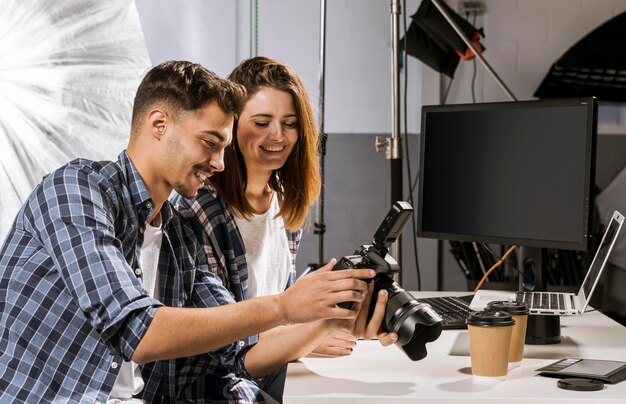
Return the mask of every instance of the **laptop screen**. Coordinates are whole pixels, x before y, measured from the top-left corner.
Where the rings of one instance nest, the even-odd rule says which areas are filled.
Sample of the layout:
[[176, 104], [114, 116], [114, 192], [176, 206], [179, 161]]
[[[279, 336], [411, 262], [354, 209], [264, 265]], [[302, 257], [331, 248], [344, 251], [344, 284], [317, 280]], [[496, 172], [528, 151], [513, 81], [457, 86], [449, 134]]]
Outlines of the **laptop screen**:
[[622, 215], [617, 212], [615, 212], [602, 239], [599, 247], [589, 269], [579, 293], [579, 300], [581, 297], [586, 305], [599, 279], [599, 276], [606, 262], [614, 244], [624, 219]]

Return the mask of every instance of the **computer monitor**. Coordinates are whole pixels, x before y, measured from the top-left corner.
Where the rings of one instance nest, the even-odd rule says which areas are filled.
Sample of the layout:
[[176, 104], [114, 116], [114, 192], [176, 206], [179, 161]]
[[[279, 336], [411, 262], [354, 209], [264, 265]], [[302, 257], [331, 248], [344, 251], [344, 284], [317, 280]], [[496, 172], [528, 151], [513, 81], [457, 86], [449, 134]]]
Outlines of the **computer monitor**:
[[590, 248], [595, 162], [597, 115], [597, 101], [591, 97], [585, 98], [427, 106], [422, 108], [419, 184], [417, 219], [419, 236], [439, 239], [586, 251]]

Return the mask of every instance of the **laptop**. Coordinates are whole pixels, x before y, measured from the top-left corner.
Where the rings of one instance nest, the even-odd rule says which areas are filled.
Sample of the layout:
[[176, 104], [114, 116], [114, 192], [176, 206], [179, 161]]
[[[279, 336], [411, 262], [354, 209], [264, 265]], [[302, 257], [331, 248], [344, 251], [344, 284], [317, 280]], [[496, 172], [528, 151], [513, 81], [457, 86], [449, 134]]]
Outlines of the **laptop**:
[[429, 304], [440, 316], [442, 319], [442, 329], [463, 329], [467, 327], [465, 322], [471, 312], [470, 306], [469, 305], [473, 297], [473, 293], [468, 295], [456, 296], [441, 296], [425, 298], [416, 298], [420, 302]]
[[530, 314], [553, 315], [576, 315], [584, 313], [604, 269], [624, 221], [624, 216], [615, 210], [599, 245], [586, 276], [577, 294], [569, 293], [541, 292], [516, 292], [485, 290], [480, 290], [476, 292], [470, 304], [471, 310], [483, 310], [490, 301], [498, 301], [507, 300], [524, 301], [529, 306]]

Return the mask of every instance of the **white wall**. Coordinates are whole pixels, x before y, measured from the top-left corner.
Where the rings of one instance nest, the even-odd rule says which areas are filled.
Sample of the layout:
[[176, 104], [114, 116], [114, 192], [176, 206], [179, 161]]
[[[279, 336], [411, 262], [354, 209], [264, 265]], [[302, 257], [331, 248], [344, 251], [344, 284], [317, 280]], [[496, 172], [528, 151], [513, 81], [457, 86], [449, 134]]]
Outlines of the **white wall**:
[[238, 25], [237, 12], [241, 1], [203, 0], [135, 0], [151, 60], [155, 65], [167, 60], [187, 60], [202, 64], [222, 77], [227, 75], [237, 63], [238, 59], [237, 32]]
[[[155, 64], [168, 59], [187, 59], [201, 63], [224, 77], [242, 60], [250, 56], [250, 39], [255, 25], [258, 39], [258, 54], [270, 56], [290, 64], [300, 73], [316, 108], [319, 104], [319, 48], [320, 2], [312, 0], [259, 0], [256, 22], [250, 17], [254, 0], [136, 0], [150, 54]], [[389, 133], [391, 126], [390, 0], [327, 0], [325, 130], [329, 133]], [[486, 36], [482, 41], [486, 45], [485, 58], [519, 100], [530, 99], [551, 65], [573, 45], [595, 28], [626, 9], [626, 0], [482, 0], [487, 11], [477, 17], [476, 25], [484, 28]], [[441, 88], [447, 84], [438, 73], [409, 56], [408, 132], [418, 134], [420, 121], [419, 112], [421, 104], [436, 104], [440, 102]], [[510, 99], [481, 64], [476, 62], [476, 102], [505, 101]], [[451, 103], [472, 102], [470, 87], [474, 62], [460, 62], [447, 101]], [[599, 133], [626, 133], [624, 110], [618, 107], [617, 112], [602, 108]], [[412, 15], [420, 5], [420, 0], [409, 0], [403, 17]], [[459, 0], [447, 0], [453, 9], [458, 10]], [[613, 112], [613, 124], [608, 124], [607, 112]]]
[[[320, 2], [312, 0], [272, 0], [258, 1], [258, 18], [251, 20], [251, 0], [226, 1], [222, 0], [136, 0], [149, 51], [154, 64], [170, 59], [185, 59], [200, 63], [222, 76], [226, 76], [241, 60], [251, 56], [250, 49], [251, 28], [257, 27], [258, 48], [257, 54], [272, 57], [291, 65], [302, 77], [316, 110], [319, 104], [319, 74]], [[329, 133], [389, 133], [391, 129], [391, 61], [390, 38], [390, 0], [329, 0], [326, 13], [325, 131]], [[420, 85], [421, 63], [409, 63], [409, 108], [414, 112], [420, 108]], [[419, 132], [419, 114], [414, 113], [409, 122], [409, 133]], [[407, 1], [407, 8], [413, 12], [417, 9], [418, 0]]]

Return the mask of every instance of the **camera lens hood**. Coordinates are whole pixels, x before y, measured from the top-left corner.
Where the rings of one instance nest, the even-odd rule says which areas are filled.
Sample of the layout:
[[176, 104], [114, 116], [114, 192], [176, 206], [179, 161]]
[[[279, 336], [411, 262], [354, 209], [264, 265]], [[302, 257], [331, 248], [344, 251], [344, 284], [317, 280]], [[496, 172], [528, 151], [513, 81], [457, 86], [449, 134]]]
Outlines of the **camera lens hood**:
[[398, 334], [398, 339], [395, 344], [413, 361], [421, 360], [427, 356], [426, 344], [436, 340], [440, 335], [442, 331], [442, 320], [430, 305], [412, 300], [404, 305], [399, 309], [391, 326], [390, 330]]

